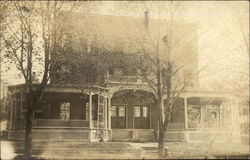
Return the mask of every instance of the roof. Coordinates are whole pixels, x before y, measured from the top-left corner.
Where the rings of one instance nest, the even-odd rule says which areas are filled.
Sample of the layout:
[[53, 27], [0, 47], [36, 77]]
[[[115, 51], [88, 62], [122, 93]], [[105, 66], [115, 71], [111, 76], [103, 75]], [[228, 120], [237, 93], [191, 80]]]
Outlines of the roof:
[[[21, 84], [12, 85], [8, 86], [8, 89], [11, 91], [15, 89], [17, 89], [25, 87], [25, 84], [23, 83]], [[33, 83], [33, 86], [37, 86], [41, 83]]]
[[[135, 53], [136, 49], [134, 44], [148, 37], [149, 32], [151, 36], [150, 40], [153, 44], [154, 37], [158, 34], [158, 27], [160, 27], [160, 37], [164, 37], [169, 34], [168, 27], [170, 22], [162, 20], [149, 20], [149, 27], [148, 31], [146, 30], [144, 20], [143, 18], [139, 18], [122, 16], [100, 15], [90, 15], [86, 16], [85, 14], [77, 13], [65, 13], [61, 15], [62, 24], [69, 33], [73, 35], [74, 45], [74, 50], [82, 50], [84, 43], [89, 44], [91, 43], [99, 47], [115, 51], [123, 50], [126, 53]], [[190, 62], [184, 67], [197, 70], [198, 66], [197, 45], [197, 28], [195, 24], [184, 21], [174, 21], [173, 23], [174, 27], [173, 28], [171, 42], [177, 44], [177, 47], [173, 48], [172, 51], [171, 58], [175, 60], [176, 58], [182, 64], [184, 64], [183, 61]], [[152, 48], [151, 46], [146, 49]]]

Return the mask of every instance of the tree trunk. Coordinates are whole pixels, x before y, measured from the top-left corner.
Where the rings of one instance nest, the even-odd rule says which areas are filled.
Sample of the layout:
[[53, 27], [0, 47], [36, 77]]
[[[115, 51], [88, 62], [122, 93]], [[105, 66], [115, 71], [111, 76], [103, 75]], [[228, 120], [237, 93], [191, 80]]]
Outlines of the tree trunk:
[[165, 150], [165, 144], [166, 128], [164, 128], [165, 115], [164, 108], [164, 102], [162, 96], [160, 99], [159, 97], [158, 103], [158, 107], [159, 111], [158, 115], [159, 121], [159, 128], [158, 139], [159, 137], [158, 142], [158, 154], [160, 157], [164, 157], [166, 155]]
[[159, 133], [158, 149], [158, 154], [161, 158], [162, 157], [166, 156], [165, 144], [166, 132], [162, 129], [164, 128], [160, 128]]
[[27, 99], [28, 104], [27, 105], [26, 124], [25, 129], [25, 146], [24, 153], [25, 157], [30, 158], [32, 154], [32, 129], [33, 117], [34, 111], [33, 106], [34, 108], [33, 104], [34, 105], [33, 101], [32, 96], [28, 95], [26, 101]]

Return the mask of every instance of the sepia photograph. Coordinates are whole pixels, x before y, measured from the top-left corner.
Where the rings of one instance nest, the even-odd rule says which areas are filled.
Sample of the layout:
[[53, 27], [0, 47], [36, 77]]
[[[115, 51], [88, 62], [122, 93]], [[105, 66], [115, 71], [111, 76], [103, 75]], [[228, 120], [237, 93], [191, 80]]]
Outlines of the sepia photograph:
[[70, 160], [101, 159], [136, 159], [140, 160], [151, 159], [250, 159], [249, 120], [249, 62], [250, 58], [249, 47], [249, 1], [191, 1], [168, 0], [162, 1], [114, 1], [103, 1], [99, 0], [89, 1], [64, 1], [54, 0], [28, 1], [22, 0], [16, 1], [0, 0], [0, 117], [1, 123], [0, 160]]

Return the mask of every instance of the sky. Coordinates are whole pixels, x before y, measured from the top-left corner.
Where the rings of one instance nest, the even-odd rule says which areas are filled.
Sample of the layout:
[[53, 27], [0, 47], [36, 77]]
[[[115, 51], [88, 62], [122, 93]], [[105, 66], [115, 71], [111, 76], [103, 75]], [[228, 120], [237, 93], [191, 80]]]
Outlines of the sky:
[[[199, 64], [199, 68], [207, 67], [199, 73], [200, 81], [202, 87], [209, 87], [215, 83], [223, 83], [227, 81], [228, 85], [230, 85], [236, 81], [242, 82], [240, 75], [231, 72], [233, 70], [239, 70], [246, 73], [243, 81], [248, 83], [249, 69], [249, 59], [249, 54], [244, 50], [239, 50], [240, 46], [243, 44], [239, 21], [242, 21], [242, 26], [246, 35], [249, 35], [249, 3], [246, 1], [186, 1], [180, 1], [180, 15], [187, 21], [197, 24], [198, 32], [198, 46]], [[117, 2], [113, 2], [113, 4], [107, 3], [107, 7], [102, 11], [106, 14], [117, 14], [125, 16], [135, 16], [140, 17], [144, 16], [142, 11], [136, 14], [125, 10], [116, 10], [114, 6]], [[155, 14], [151, 12], [151, 17], [154, 17]]]
[[[247, 53], [243, 50], [239, 49], [243, 43], [242, 39], [242, 35], [240, 31], [240, 26], [243, 26], [244, 32], [249, 36], [249, 3], [245, 1], [179, 1], [181, 7], [180, 12], [180, 16], [186, 20], [197, 24], [198, 28], [198, 46], [199, 64], [199, 68], [208, 67], [200, 72], [200, 82], [203, 87], [211, 83], [218, 83], [228, 81], [229, 86], [236, 77], [237, 77], [235, 73], [231, 73], [232, 68], [246, 72], [248, 78], [249, 57], [249, 53]], [[128, 7], [116, 1], [103, 1], [101, 9], [92, 13], [96, 14], [115, 15], [125, 16], [140, 17], [144, 16], [144, 8], [140, 9], [136, 8], [131, 2], [123, 2], [129, 4]], [[10, 72], [2, 72], [1, 79], [9, 83], [10, 85], [23, 83], [23, 80], [17, 79], [15, 70], [11, 70]], [[151, 18], [155, 18], [154, 13], [149, 11]], [[239, 25], [238, 21], [243, 23]], [[244, 62], [248, 65], [243, 65]], [[143, 1], [138, 3], [144, 3]]]

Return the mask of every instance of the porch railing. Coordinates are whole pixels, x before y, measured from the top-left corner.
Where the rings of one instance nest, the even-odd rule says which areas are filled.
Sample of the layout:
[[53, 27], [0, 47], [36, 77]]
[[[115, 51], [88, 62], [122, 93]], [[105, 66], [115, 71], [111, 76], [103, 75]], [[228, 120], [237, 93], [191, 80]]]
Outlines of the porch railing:
[[87, 120], [68, 120], [52, 119], [36, 119], [33, 126], [36, 127], [88, 127], [89, 124]]
[[116, 83], [143, 83], [141, 84], [145, 83], [145, 80], [144, 80], [138, 76], [115, 76], [111, 75], [107, 77], [105, 77], [105, 81], [107, 82]]

